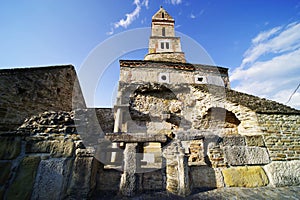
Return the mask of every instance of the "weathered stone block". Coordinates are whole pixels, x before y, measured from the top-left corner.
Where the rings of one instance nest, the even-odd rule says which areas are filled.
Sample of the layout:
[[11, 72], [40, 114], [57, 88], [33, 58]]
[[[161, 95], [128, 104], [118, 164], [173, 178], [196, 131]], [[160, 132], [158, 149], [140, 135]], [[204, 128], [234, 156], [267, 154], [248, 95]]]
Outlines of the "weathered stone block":
[[143, 189], [146, 190], [163, 190], [164, 188], [164, 178], [161, 170], [156, 170], [158, 171], [154, 171], [146, 173], [143, 174]]
[[246, 155], [248, 162], [247, 164], [268, 164], [270, 161], [270, 159], [266, 148], [254, 147], [246, 147]]
[[44, 140], [45, 141], [39, 141], [31, 140], [26, 143], [26, 153], [50, 153], [52, 145], [52, 141], [48, 141]]
[[244, 146], [246, 145], [245, 140], [246, 139], [242, 136], [225, 136], [227, 137], [223, 137], [222, 145], [225, 146]]
[[4, 185], [6, 183], [10, 176], [11, 172], [11, 163], [9, 162], [3, 162], [5, 163], [0, 163], [0, 187]]
[[269, 182], [268, 178], [265, 173], [262, 167], [258, 166], [251, 166], [247, 167], [236, 167], [224, 169], [222, 171], [224, 178], [225, 185], [228, 187], [259, 187], [267, 185]]
[[272, 162], [264, 167], [265, 171], [269, 178], [270, 182], [271, 185], [279, 187], [280, 186], [300, 185], [300, 161], [298, 160], [293, 160], [295, 161], [291, 161], [281, 162], [283, 161]]
[[230, 165], [243, 165], [247, 163], [248, 161], [246, 155], [246, 148], [244, 147], [224, 147], [224, 158], [226, 163]]
[[104, 169], [104, 170], [100, 172], [98, 177], [97, 184], [97, 190], [100, 191], [118, 191], [119, 189], [120, 181], [122, 172], [114, 169]]
[[256, 147], [250, 147], [242, 146], [232, 147], [226, 146], [228, 147], [224, 147], [224, 154], [225, 162], [233, 166], [243, 165], [254, 164], [268, 164], [270, 161], [268, 153], [266, 148]]
[[265, 145], [263, 139], [264, 138], [260, 135], [255, 135], [257, 136], [246, 136], [246, 144], [249, 146], [255, 146], [264, 147]]
[[5, 160], [7, 159], [8, 160], [14, 159], [20, 154], [21, 150], [21, 138], [17, 137], [1, 137], [0, 140], [0, 159]]
[[87, 147], [89, 148], [81, 149], [76, 149], [76, 153], [75, 151], [76, 156], [81, 157], [91, 157], [95, 156], [95, 149], [91, 147]]
[[5, 187], [1, 186], [0, 189], [0, 199], [4, 199]]
[[7, 195], [7, 199], [13, 199], [17, 200], [18, 199], [22, 200], [26, 199], [30, 199], [31, 197], [33, 186], [35, 179], [37, 171], [38, 166], [40, 162], [40, 157], [35, 157], [31, 156], [33, 157], [25, 157], [22, 161], [20, 165], [15, 178], [13, 182], [9, 188], [8, 187]]
[[61, 140], [47, 141], [38, 141], [30, 140], [32, 141], [28, 141], [26, 145], [26, 153], [49, 153], [52, 157], [56, 158], [63, 157], [72, 157], [74, 152], [74, 142], [73, 142], [69, 140], [65, 141]]
[[75, 161], [74, 161], [72, 174], [70, 180], [69, 186], [67, 190], [67, 199], [88, 199], [90, 196], [95, 187], [97, 164], [96, 160], [92, 157], [76, 157]]
[[47, 199], [51, 196], [51, 199], [63, 199], [63, 196], [65, 192], [67, 182], [68, 174], [70, 170], [70, 164], [71, 164], [70, 160], [68, 160], [64, 158], [60, 159], [56, 158], [54, 159], [46, 160], [42, 160], [39, 165], [38, 172], [34, 186], [32, 197], [31, 199]]
[[198, 188], [203, 188], [201, 187], [210, 188], [215, 188], [224, 187], [223, 175], [222, 174], [220, 169], [216, 168], [211, 168], [207, 166], [192, 166], [191, 168], [190, 166], [190, 171], [192, 178], [193, 183], [193, 187]]
[[71, 141], [59, 141], [61, 142], [56, 142], [52, 144], [51, 153], [50, 151], [51, 156], [56, 157], [54, 158], [65, 157], [72, 157], [74, 152], [74, 143]]

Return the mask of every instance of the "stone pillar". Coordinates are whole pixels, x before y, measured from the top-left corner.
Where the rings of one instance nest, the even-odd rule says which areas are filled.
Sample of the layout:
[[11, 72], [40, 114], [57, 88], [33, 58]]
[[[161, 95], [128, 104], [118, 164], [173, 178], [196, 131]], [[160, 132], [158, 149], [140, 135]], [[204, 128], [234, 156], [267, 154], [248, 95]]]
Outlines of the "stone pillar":
[[137, 188], [137, 182], [138, 182], [136, 174], [137, 168], [137, 149], [138, 143], [126, 143], [124, 154], [124, 160], [123, 173], [121, 177], [120, 188], [120, 194], [124, 196], [134, 196], [136, 192]]
[[181, 145], [181, 141], [174, 141], [164, 150], [163, 155], [166, 159], [166, 166], [167, 180], [166, 187], [167, 191], [168, 191], [172, 193], [183, 197], [187, 196], [191, 193], [189, 176], [188, 169], [188, 162], [187, 158], [184, 153], [184, 149]]
[[[114, 125], [114, 131], [115, 133], [122, 132], [122, 119], [123, 121], [122, 117], [123, 113], [121, 107], [118, 107], [117, 109], [115, 122]], [[113, 163], [115, 163], [117, 160], [117, 152], [112, 152], [111, 155], [111, 160], [109, 160]], [[116, 143], [112, 143], [112, 148], [118, 149], [116, 148], [118, 148], [118, 144]]]
[[121, 132], [122, 130], [122, 113], [123, 115], [121, 107], [118, 107], [117, 109], [115, 122], [114, 125], [114, 130], [115, 134], [117, 132]]

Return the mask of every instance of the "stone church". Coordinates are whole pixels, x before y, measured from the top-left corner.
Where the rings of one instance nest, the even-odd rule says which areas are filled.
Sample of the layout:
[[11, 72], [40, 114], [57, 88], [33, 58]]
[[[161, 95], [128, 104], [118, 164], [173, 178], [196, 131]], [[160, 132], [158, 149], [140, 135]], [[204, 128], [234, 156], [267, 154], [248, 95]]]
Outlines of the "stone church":
[[181, 48], [180, 38], [176, 37], [174, 27], [175, 21], [162, 6], [152, 17], [151, 31], [148, 53], [143, 60], [120, 60], [120, 75], [116, 105], [112, 109], [94, 108], [87, 108], [80, 87], [75, 70], [73, 66], [57, 66], [33, 68], [0, 70], [0, 167], [2, 174], [0, 178], [0, 199], [49, 199], [49, 195], [55, 199], [105, 199], [121, 195], [130, 197], [149, 192], [161, 191], [172, 195], [186, 197], [196, 190], [206, 188], [210, 189], [224, 187], [256, 187], [269, 186], [274, 187], [296, 185], [300, 185], [300, 111], [279, 103], [236, 91], [231, 89], [228, 74], [228, 69], [223, 67], [187, 63]]

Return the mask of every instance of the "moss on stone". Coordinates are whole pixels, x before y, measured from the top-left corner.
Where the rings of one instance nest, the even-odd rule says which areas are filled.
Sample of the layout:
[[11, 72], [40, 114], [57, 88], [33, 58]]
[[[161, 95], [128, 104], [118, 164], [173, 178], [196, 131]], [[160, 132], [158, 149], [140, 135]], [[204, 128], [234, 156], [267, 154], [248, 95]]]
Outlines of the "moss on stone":
[[8, 189], [7, 194], [7, 199], [12, 199], [16, 200], [20, 199], [21, 200], [30, 199], [37, 171], [38, 166], [40, 161], [40, 157], [25, 157], [22, 161], [17, 172], [15, 179], [11, 185]]
[[6, 183], [10, 176], [11, 168], [11, 163], [9, 162], [3, 162], [5, 163], [0, 163], [0, 186], [4, 185]]
[[17, 137], [1, 137], [0, 140], [0, 159], [3, 160], [9, 160], [14, 159], [20, 154], [21, 148], [21, 139]]

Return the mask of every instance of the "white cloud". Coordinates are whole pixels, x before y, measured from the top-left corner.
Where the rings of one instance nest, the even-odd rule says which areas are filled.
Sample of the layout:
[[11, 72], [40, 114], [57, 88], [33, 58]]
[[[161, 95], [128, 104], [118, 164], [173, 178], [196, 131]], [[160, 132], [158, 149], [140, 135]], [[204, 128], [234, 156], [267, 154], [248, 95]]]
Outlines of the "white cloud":
[[[133, 3], [135, 5], [135, 9], [132, 12], [125, 14], [125, 18], [119, 20], [119, 21], [112, 24], [112, 27], [110, 31], [105, 34], [110, 35], [114, 34], [114, 30], [121, 27], [126, 28], [130, 25], [138, 18], [141, 11], [144, 6], [147, 10], [149, 7], [149, 0], [134, 0]], [[182, 0], [165, 0], [164, 2], [168, 4], [177, 5], [182, 3]], [[146, 20], [141, 20], [142, 25], [145, 21]], [[194, 17], [196, 16], [192, 15], [190, 16], [196, 18]]]
[[179, 25], [178, 23], [175, 27], [175, 29], [177, 29], [181, 27], [180, 23]]
[[262, 42], [269, 38], [276, 33], [282, 28], [280, 27], [276, 27], [272, 29], [271, 30], [262, 32], [257, 35], [253, 40], [252, 38], [252, 43], [255, 44], [259, 44], [257, 43]]
[[107, 32], [107, 35], [112, 35], [114, 32], [114, 30], [120, 27], [127, 28], [132, 22], [138, 18], [142, 8], [142, 6], [145, 6], [148, 10], [149, 6], [149, 0], [143, 0], [141, 4], [140, 0], [134, 0], [133, 4], [136, 6], [134, 10], [130, 13], [125, 14], [125, 18], [120, 20], [117, 22], [113, 23], [113, 28], [112, 26], [111, 31]]
[[206, 10], [202, 9], [199, 14], [199, 15], [203, 15], [205, 11]]
[[114, 32], [113, 28], [112, 27], [110, 31], [105, 34], [109, 35], [112, 35]]
[[145, 0], [142, 2], [142, 6], [143, 4], [148, 10], [149, 6], [149, 0]]
[[204, 14], [205, 10], [203, 8], [200, 12], [195, 15], [196, 14], [192, 13], [188, 16], [190, 17], [188, 18], [195, 19], [200, 16]]
[[182, 0], [166, 0], [165, 2], [169, 4], [177, 5], [182, 3]]
[[192, 13], [191, 12], [190, 17], [191, 19], [195, 19], [197, 17]]
[[140, 1], [138, 0], [134, 0], [134, 3], [136, 7], [134, 11], [130, 13], [128, 13], [125, 15], [126, 17], [125, 19], [121, 19], [121, 20], [115, 23], [114, 24], [114, 28], [119, 28], [120, 26], [124, 28], [126, 28], [138, 17], [141, 10], [141, 8]]
[[242, 60], [241, 68], [248, 64], [251, 64], [257, 60], [261, 56], [265, 54], [271, 53], [278, 54], [283, 53], [294, 50], [300, 47], [300, 23], [292, 23], [285, 27], [276, 27], [268, 31], [263, 32], [257, 35], [252, 41], [252, 46], [245, 52], [243, 62]]
[[141, 20], [141, 24], [145, 24], [147, 22], [147, 18], [146, 17]]
[[[256, 37], [252, 39], [252, 46], [245, 52], [243, 60], [240, 67], [236, 68], [232, 73], [230, 77], [231, 81], [235, 85], [234, 89], [251, 94], [252, 94], [278, 101], [282, 103], [286, 103], [288, 99], [300, 81], [300, 23], [292, 23], [285, 27], [276, 27], [270, 30], [259, 33]], [[300, 109], [300, 91], [296, 91], [288, 105], [292, 106]]]

